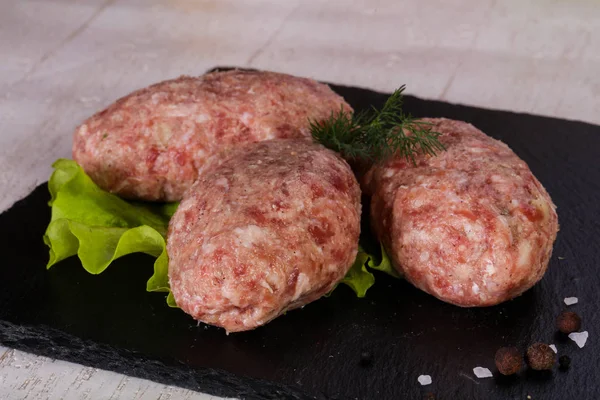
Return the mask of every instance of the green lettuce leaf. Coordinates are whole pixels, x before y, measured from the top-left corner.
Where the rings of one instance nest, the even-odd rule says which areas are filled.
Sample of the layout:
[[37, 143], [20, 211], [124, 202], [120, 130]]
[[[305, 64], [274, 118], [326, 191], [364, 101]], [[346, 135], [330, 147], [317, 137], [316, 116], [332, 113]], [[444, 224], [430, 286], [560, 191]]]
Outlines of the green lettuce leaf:
[[401, 278], [400, 274], [395, 270], [391, 263], [391, 261], [383, 245], [380, 243], [380, 255], [372, 254], [368, 255], [371, 256], [367, 262], [367, 267], [384, 272], [393, 277], [397, 278]]
[[[127, 201], [120, 198], [99, 188], [74, 160], [59, 159], [53, 165], [54, 171], [48, 183], [51, 199], [49, 203], [52, 210], [51, 220], [44, 235], [44, 241], [50, 248], [50, 257], [47, 268], [69, 257], [77, 255], [86, 271], [93, 274], [100, 274], [116, 259], [128, 254], [139, 252], [155, 257], [154, 272], [147, 282], [146, 289], [151, 292], [169, 292], [167, 299], [168, 306], [177, 307], [170, 291], [168, 280], [168, 256], [166, 250], [166, 236], [169, 220], [177, 208], [178, 203], [160, 204], [151, 204]], [[341, 282], [350, 287], [358, 297], [364, 297], [367, 291], [375, 283], [375, 277], [367, 268], [376, 269], [397, 277], [383, 248], [381, 246], [381, 255], [371, 254], [360, 247], [355, 263]]]
[[375, 282], [375, 278], [373, 274], [366, 269], [366, 265], [371, 256], [365, 252], [362, 248], [360, 248], [354, 263], [341, 282], [348, 286], [356, 293], [357, 297], [361, 298], [365, 297], [367, 291]]
[[147, 290], [153, 292], [170, 292], [167, 301], [170, 306], [176, 306], [169, 289], [168, 278], [168, 259], [165, 239], [169, 220], [178, 204], [157, 205], [129, 202], [100, 189], [84, 172], [75, 161], [61, 159], [52, 164], [55, 169], [48, 183], [51, 196], [49, 204], [52, 209], [51, 219], [44, 236], [44, 241], [50, 248], [50, 257], [47, 269], [66, 258], [77, 255], [86, 271], [93, 274], [98, 274], [104, 271], [115, 259], [131, 253], [140, 252], [156, 257], [154, 265], [154, 273], [147, 282]]

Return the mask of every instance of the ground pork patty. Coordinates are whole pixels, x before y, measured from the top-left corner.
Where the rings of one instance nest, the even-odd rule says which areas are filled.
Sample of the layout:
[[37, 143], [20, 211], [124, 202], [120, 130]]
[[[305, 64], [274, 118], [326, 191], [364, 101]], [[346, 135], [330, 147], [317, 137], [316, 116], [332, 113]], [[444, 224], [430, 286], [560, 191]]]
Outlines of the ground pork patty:
[[233, 70], [235, 71], [209, 73], [200, 77], [184, 77], [159, 83], [126, 96], [87, 120], [75, 131], [73, 143], [73, 157], [100, 187], [126, 198], [153, 201], [178, 201], [195, 180], [200, 169], [208, 157], [231, 145], [277, 138], [310, 138], [309, 119], [323, 120], [342, 108], [351, 111], [351, 107], [326, 85], [312, 80], [277, 73]]
[[249, 330], [264, 324], [285, 311], [300, 307], [323, 296], [345, 275], [356, 257], [360, 230], [360, 191], [358, 183], [347, 163], [336, 154], [320, 145], [297, 139], [283, 140], [279, 139], [250, 144], [232, 151], [228, 155], [212, 159], [185, 196], [170, 223], [167, 242], [170, 286], [177, 303], [185, 312], [206, 323], [223, 327], [230, 332]]
[[420, 155], [416, 160], [416, 166], [403, 159], [393, 159], [371, 168], [361, 180], [364, 190], [372, 195], [371, 216], [373, 228], [388, 252], [394, 265], [412, 284], [444, 301], [461, 306], [485, 306], [494, 305], [519, 295], [539, 281], [546, 270], [558, 229], [558, 221], [555, 207], [546, 191], [524, 162], [516, 156], [508, 146], [487, 136], [468, 123], [444, 119], [425, 119], [433, 124], [447, 150], [434, 157]]

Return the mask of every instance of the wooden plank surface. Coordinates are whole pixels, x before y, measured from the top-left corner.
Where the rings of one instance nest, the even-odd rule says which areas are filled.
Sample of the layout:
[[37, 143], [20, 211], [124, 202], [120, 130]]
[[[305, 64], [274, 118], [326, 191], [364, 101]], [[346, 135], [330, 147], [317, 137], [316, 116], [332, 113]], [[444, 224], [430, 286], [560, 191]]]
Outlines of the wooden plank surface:
[[[346, 1], [290, 0], [84, 0], [17, 0], [0, 2], [0, 211], [5, 209], [49, 177], [51, 162], [60, 157], [70, 157], [71, 133], [84, 118], [136, 88], [184, 74], [197, 75], [217, 65], [262, 68], [311, 77], [322, 80], [389, 91], [406, 82], [410, 93], [421, 97], [600, 123], [600, 3], [596, 0], [483, 0], [476, 2], [468, 0], [350, 0]], [[104, 371], [89, 373], [91, 369], [0, 348], [0, 398], [196, 398], [190, 393]], [[14, 358], [26, 360], [30, 368], [17, 367]]]
[[128, 377], [120, 374], [58, 360], [41, 357], [0, 346], [0, 397], [4, 400], [36, 400], [40, 399], [85, 400], [119, 399], [136, 400], [215, 400], [220, 398], [203, 394], [180, 388], [172, 387], [146, 380]]

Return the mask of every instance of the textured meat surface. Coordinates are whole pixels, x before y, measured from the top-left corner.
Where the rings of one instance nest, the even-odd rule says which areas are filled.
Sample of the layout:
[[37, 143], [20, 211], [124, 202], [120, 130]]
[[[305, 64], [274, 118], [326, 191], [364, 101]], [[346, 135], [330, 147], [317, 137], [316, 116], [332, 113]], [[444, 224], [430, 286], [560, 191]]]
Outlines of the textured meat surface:
[[229, 146], [277, 138], [310, 138], [309, 119], [322, 120], [342, 107], [351, 112], [351, 107], [328, 87], [313, 80], [268, 72], [229, 71], [212, 73], [199, 77], [185, 77], [163, 82], [135, 92], [117, 101], [106, 109], [89, 118], [75, 131], [73, 143], [73, 157], [101, 188], [127, 198], [154, 201], [177, 201], [196, 179], [199, 170], [209, 157]]
[[418, 156], [416, 166], [402, 159], [393, 159], [371, 168], [361, 181], [366, 192], [372, 195], [371, 216], [373, 227], [389, 254], [395, 266], [412, 284], [444, 301], [461, 306], [483, 306], [494, 305], [517, 296], [532, 286], [543, 276], [548, 264], [558, 229], [558, 220], [554, 205], [545, 189], [533, 175], [524, 161], [518, 158], [508, 146], [487, 136], [468, 123], [444, 119], [426, 119], [441, 136], [441, 140], [447, 150], [434, 157]]
[[225, 328], [229, 332], [248, 330], [264, 324], [284, 312], [304, 305], [326, 294], [344, 276], [356, 257], [360, 227], [360, 189], [351, 169], [337, 154], [317, 144], [294, 139], [257, 142], [231, 151], [226, 155], [211, 160], [184, 198], [170, 223], [167, 242], [170, 285], [178, 306], [198, 320]]

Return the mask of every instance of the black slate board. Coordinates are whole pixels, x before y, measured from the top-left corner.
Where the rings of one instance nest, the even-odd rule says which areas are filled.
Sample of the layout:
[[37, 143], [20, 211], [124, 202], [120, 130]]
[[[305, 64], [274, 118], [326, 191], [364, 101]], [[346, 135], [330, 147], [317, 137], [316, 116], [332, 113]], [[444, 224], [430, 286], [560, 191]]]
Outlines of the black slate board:
[[[87, 274], [74, 257], [46, 272], [47, 250], [41, 239], [50, 215], [47, 190], [44, 184], [0, 216], [0, 286], [0, 343], [15, 348], [218, 395], [262, 399], [379, 399], [422, 398], [432, 392], [436, 399], [527, 399], [599, 399], [600, 360], [596, 335], [600, 322], [597, 297], [600, 279], [595, 267], [600, 259], [600, 162], [600, 127], [584, 123], [428, 101], [406, 96], [406, 110], [417, 116], [443, 116], [467, 121], [506, 143], [525, 160], [547, 189], [558, 206], [561, 228], [548, 272], [540, 283], [517, 299], [495, 307], [480, 309], [462, 309], [443, 303], [403, 282], [378, 273], [377, 282], [365, 299], [357, 299], [347, 287], [339, 287], [331, 296], [288, 314], [255, 331], [227, 336], [220, 329], [199, 325], [180, 311], [166, 307], [164, 295], [145, 292], [145, 280], [151, 275], [152, 259], [143, 255], [126, 256], [98, 277]], [[473, 375], [472, 368], [482, 366], [493, 369], [493, 357], [498, 346], [516, 345], [523, 349], [535, 340], [554, 344], [573, 359], [571, 370], [542, 374], [524, 370], [518, 377], [478, 379]], [[564, 309], [563, 297], [577, 296], [580, 303], [570, 308], [581, 314], [590, 337], [583, 350], [554, 330], [554, 318]], [[356, 109], [381, 105], [387, 95], [357, 88], [333, 86]], [[416, 380], [420, 374], [431, 374], [434, 384], [422, 388]]]

